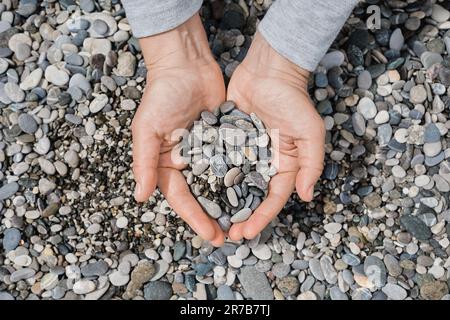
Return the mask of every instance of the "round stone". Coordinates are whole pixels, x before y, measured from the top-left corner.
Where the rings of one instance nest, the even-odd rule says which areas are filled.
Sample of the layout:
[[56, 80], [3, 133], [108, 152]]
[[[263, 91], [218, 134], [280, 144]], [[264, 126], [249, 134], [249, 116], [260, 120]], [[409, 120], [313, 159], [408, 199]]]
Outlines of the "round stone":
[[271, 250], [270, 249], [267, 245], [263, 244], [260, 244], [253, 248], [252, 247], [252, 252], [258, 259], [263, 260], [267, 260], [271, 258], [272, 254]]
[[126, 228], [128, 225], [128, 219], [126, 217], [122, 216], [123, 217], [119, 217], [116, 221], [116, 226], [121, 229]]
[[38, 125], [36, 121], [33, 116], [32, 116], [28, 114], [24, 113], [18, 117], [18, 122], [19, 126], [23, 132], [30, 134], [34, 134], [37, 130], [38, 129]]
[[427, 96], [426, 90], [424, 86], [422, 85], [417, 85], [413, 87], [412, 87], [410, 91], [410, 99], [411, 103], [418, 104], [422, 103], [426, 100]]
[[9, 82], [4, 85], [4, 91], [7, 97], [13, 102], [19, 103], [23, 101], [25, 99], [25, 95], [24, 91], [20, 88], [18, 84], [11, 82]]
[[57, 67], [53, 65], [51, 65], [46, 68], [45, 73], [45, 79], [51, 83], [57, 86], [62, 86], [66, 85], [69, 81], [69, 76], [67, 72], [63, 70], [62, 70]]
[[367, 120], [373, 119], [375, 117], [377, 113], [377, 109], [374, 102], [370, 99], [366, 97], [363, 97], [359, 102], [357, 108], [358, 112]]
[[97, 19], [93, 21], [92, 26], [95, 31], [96, 32], [101, 35], [105, 35], [108, 31], [108, 26], [103, 20]]

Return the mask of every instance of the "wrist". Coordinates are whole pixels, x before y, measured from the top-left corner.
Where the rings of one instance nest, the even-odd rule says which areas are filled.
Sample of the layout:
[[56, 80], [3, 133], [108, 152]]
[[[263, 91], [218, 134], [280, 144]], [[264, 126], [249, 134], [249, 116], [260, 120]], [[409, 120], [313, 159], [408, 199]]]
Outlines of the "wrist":
[[158, 66], [162, 66], [179, 67], [183, 65], [190, 64], [210, 62], [214, 60], [212, 56], [202, 23], [198, 13], [176, 28], [163, 33], [152, 36], [139, 39], [140, 44], [145, 62], [148, 69]]
[[307, 84], [310, 72], [300, 67], [281, 55], [274, 49], [272, 47], [259, 32], [257, 32], [245, 59], [244, 59], [243, 64], [248, 71], [260, 77], [269, 77], [282, 78], [289, 81], [294, 81], [305, 87]]

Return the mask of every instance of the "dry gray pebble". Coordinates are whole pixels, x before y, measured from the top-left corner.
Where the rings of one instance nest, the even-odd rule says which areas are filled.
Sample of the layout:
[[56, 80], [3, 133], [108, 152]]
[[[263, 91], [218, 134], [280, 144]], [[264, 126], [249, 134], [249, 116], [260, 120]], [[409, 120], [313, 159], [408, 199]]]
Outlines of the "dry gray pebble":
[[265, 198], [270, 177], [275, 174], [275, 168], [270, 166], [269, 162], [256, 152], [251, 150], [254, 145], [249, 140], [256, 139], [265, 139], [263, 147], [269, 147], [270, 140], [264, 129], [262, 122], [255, 114], [248, 115], [238, 110], [232, 101], [225, 102], [214, 112], [202, 111], [200, 121], [196, 121], [189, 134], [179, 144], [182, 154], [188, 164], [188, 168], [183, 171], [191, 191], [205, 211], [213, 218], [218, 219], [220, 226], [227, 231], [233, 223], [239, 223], [248, 220], [261, 201]]

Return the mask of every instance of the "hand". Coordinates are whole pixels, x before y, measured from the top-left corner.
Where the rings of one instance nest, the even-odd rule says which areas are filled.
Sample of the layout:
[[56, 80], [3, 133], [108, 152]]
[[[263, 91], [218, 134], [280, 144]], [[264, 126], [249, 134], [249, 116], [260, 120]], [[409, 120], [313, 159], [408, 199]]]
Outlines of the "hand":
[[158, 184], [162, 192], [175, 212], [186, 222], [204, 239], [217, 246], [223, 243], [224, 235], [217, 222], [207, 216], [192, 195], [184, 177], [180, 171], [184, 168], [183, 164], [171, 158], [171, 152], [177, 143], [172, 136], [173, 130], [189, 128], [204, 109], [213, 110], [225, 99], [225, 89], [222, 74], [210, 51], [202, 24], [198, 14], [177, 28], [162, 34], [141, 39], [140, 43], [148, 71], [147, 76], [147, 85], [140, 105], [132, 122], [133, 146], [133, 170], [136, 183], [135, 200], [141, 202], [148, 200]]
[[256, 210], [249, 220], [232, 226], [229, 232], [230, 239], [237, 240], [243, 238], [252, 239], [281, 211], [295, 187], [301, 199], [305, 201], [311, 201], [313, 197], [314, 185], [319, 178], [323, 169], [325, 128], [323, 121], [315, 109], [309, 97], [307, 90], [307, 83], [309, 72], [297, 66], [277, 53], [265, 40], [261, 35], [257, 33], [246, 57], [231, 77], [226, 98], [232, 100], [246, 113], [255, 112], [265, 124], [268, 129], [279, 129], [279, 139], [271, 133], [274, 164], [278, 163], [278, 173], [270, 180], [268, 196]]

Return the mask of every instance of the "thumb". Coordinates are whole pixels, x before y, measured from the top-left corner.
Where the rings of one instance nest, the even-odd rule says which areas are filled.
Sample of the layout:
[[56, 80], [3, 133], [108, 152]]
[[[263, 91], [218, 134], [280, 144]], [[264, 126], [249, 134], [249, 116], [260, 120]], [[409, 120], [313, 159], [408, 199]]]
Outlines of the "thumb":
[[298, 152], [298, 158], [300, 170], [299, 171], [296, 178], [296, 190], [301, 199], [308, 202], [313, 199], [314, 186], [320, 177], [323, 169], [324, 153], [324, 134], [319, 132], [319, 133], [310, 135], [308, 139], [304, 140], [297, 140], [296, 144]]
[[141, 121], [139, 117], [134, 117], [132, 126], [133, 146], [133, 168], [134, 178], [136, 182], [135, 197], [136, 201], [141, 202], [147, 201], [156, 188], [157, 180], [157, 169], [158, 165], [161, 142], [160, 138], [154, 132], [147, 122]]

